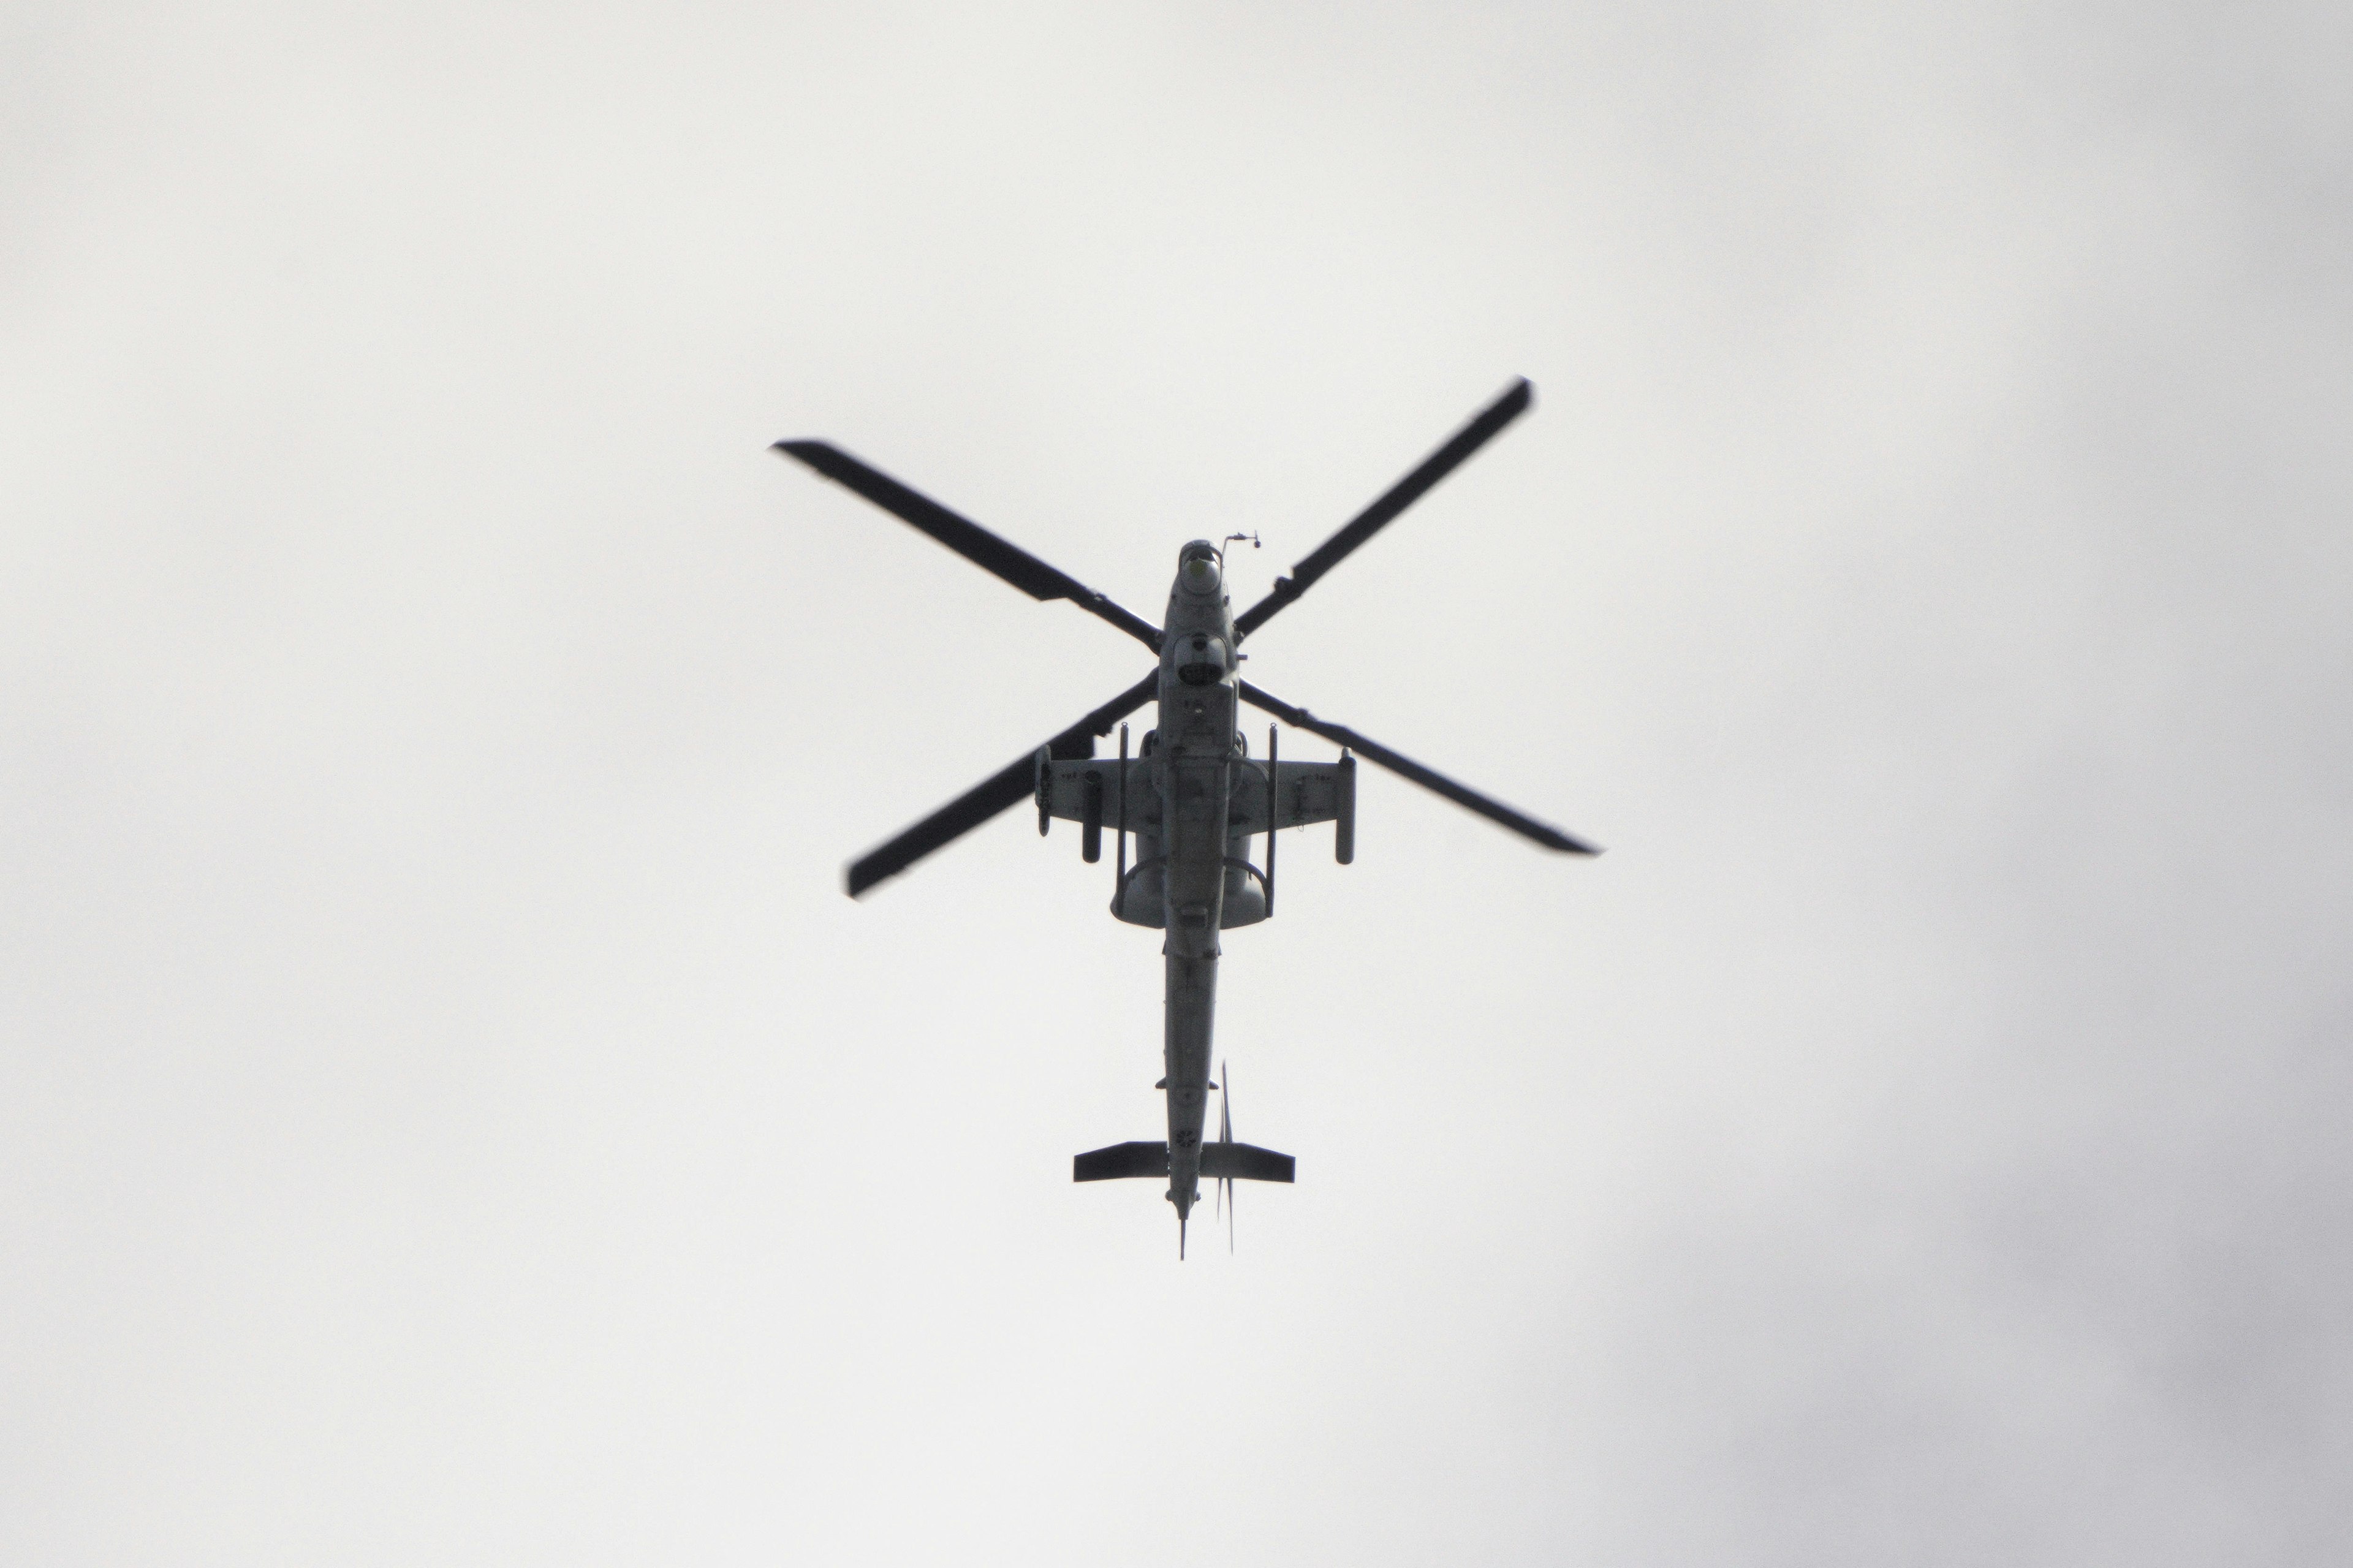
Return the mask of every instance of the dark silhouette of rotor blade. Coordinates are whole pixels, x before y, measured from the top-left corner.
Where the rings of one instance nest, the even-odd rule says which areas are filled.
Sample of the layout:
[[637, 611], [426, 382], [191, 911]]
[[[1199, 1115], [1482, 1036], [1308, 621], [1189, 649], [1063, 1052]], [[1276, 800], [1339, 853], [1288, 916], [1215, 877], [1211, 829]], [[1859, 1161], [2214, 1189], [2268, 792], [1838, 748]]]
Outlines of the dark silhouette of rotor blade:
[[1362, 756], [1555, 851], [1591, 856], [1601, 850], [1525, 815], [1372, 741], [1347, 727], [1325, 721], [1244, 681], [1240, 687], [1242, 699], [1289, 723], [1350, 748]]
[[1447, 476], [1533, 404], [1533, 385], [1522, 377], [1455, 435], [1276, 583], [1269, 595], [1244, 612], [1235, 622], [1238, 635], [1245, 637], [1305, 592], [1325, 574]]
[[774, 448], [849, 489], [1039, 601], [1068, 599], [1159, 651], [1160, 633], [1151, 623], [986, 529], [826, 442], [780, 440]]
[[[852, 863], [846, 871], [846, 889], [853, 899], [1034, 793], [1036, 756], [1034, 749], [976, 786]], [[1049, 741], [1045, 747], [1054, 759], [1077, 760], [1093, 756], [1093, 741], [1154, 696], [1159, 678], [1157, 670]]]
[[[1232, 1142], [1229, 1109], [1230, 1073], [1229, 1065], [1222, 1061], [1219, 1065], [1220, 1091], [1220, 1142], [1229, 1144]], [[1223, 1215], [1229, 1226], [1229, 1256], [1234, 1250], [1235, 1209], [1233, 1179], [1229, 1177], [1219, 1177], [1219, 1185]]]

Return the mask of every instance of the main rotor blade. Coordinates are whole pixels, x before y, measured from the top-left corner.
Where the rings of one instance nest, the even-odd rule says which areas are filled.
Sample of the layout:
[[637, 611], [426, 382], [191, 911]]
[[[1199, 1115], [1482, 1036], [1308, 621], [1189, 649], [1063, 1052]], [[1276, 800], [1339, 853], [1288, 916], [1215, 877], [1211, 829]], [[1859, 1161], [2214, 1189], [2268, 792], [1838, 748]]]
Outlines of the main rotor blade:
[[[853, 899], [1032, 794], [1036, 754], [1034, 749], [966, 793], [850, 864], [846, 872], [846, 889]], [[1157, 670], [1046, 742], [1051, 757], [1070, 761], [1093, 756], [1093, 738], [1107, 734], [1113, 724], [1153, 698], [1159, 679]]]
[[1277, 582], [1269, 595], [1244, 612], [1235, 622], [1237, 635], [1245, 637], [1302, 595], [1320, 578], [1452, 471], [1533, 404], [1533, 385], [1525, 378], [1521, 378], [1438, 449]]
[[994, 533], [827, 442], [779, 441], [774, 448], [849, 489], [1039, 601], [1068, 599], [1159, 651], [1160, 633], [1152, 624]]
[[1376, 742], [1345, 726], [1325, 721], [1244, 681], [1240, 687], [1242, 699], [1290, 723], [1354, 750], [1364, 757], [1555, 851], [1591, 856], [1600, 853], [1599, 849], [1521, 813]]

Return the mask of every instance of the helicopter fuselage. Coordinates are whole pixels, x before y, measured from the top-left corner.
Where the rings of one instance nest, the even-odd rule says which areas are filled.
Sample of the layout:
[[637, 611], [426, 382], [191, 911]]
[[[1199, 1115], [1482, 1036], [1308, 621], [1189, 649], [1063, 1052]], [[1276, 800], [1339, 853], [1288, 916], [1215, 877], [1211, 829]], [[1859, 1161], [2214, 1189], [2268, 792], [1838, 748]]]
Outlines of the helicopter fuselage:
[[1162, 860], [1165, 991], [1164, 1058], [1170, 1199], [1183, 1218], [1197, 1200], [1210, 1073], [1220, 931], [1228, 925], [1228, 899], [1237, 901], [1235, 925], [1264, 917], [1263, 894], [1241, 854], [1230, 816], [1237, 767], [1245, 754], [1237, 722], [1239, 679], [1232, 615], [1217, 550], [1204, 540], [1185, 546], [1164, 623], [1155, 728], [1149, 742], [1149, 779], [1158, 805], [1158, 844], [1139, 843], [1141, 870], [1155, 847]]
[[[1364, 736], [1240, 679], [1237, 647], [1531, 406], [1534, 387], [1523, 377], [1273, 584], [1268, 595], [1237, 616], [1227, 597], [1221, 552], [1207, 540], [1184, 546], [1164, 624], [1158, 627], [1048, 563], [828, 442], [781, 440], [776, 450], [848, 489], [1038, 601], [1066, 600], [1155, 650], [1156, 670], [845, 868], [845, 891], [857, 898], [1034, 793], [1041, 836], [1057, 817], [1082, 824], [1082, 858], [1098, 861], [1103, 827], [1116, 826], [1119, 868], [1111, 910], [1121, 921], [1163, 930], [1166, 981], [1164, 1063], [1167, 1141], [1113, 1144], [1073, 1158], [1075, 1182], [1165, 1177], [1182, 1226], [1204, 1180], [1292, 1183], [1293, 1157], [1233, 1141], [1227, 1100], [1221, 1100], [1219, 1138], [1204, 1143], [1221, 932], [1271, 915], [1279, 830], [1331, 821], [1336, 861], [1354, 859], [1356, 754], [1556, 852], [1592, 855], [1596, 848]], [[1336, 763], [1277, 762], [1277, 731], [1271, 728], [1266, 759], [1250, 760], [1236, 722], [1240, 702], [1342, 747]], [[1132, 759], [1124, 719], [1155, 701], [1158, 723]], [[1095, 743], [1119, 727], [1118, 761], [1098, 758]], [[1266, 834], [1264, 869], [1250, 863], [1250, 837]]]
[[[1110, 910], [1119, 921], [1164, 931], [1164, 1077], [1166, 1141], [1122, 1144], [1078, 1156], [1073, 1172], [1079, 1181], [1164, 1175], [1182, 1226], [1207, 1179], [1290, 1182], [1292, 1157], [1232, 1141], [1228, 1122], [1214, 1142], [1206, 1140], [1221, 931], [1265, 921], [1272, 910], [1272, 835], [1277, 829], [1330, 821], [1342, 824], [1343, 860], [1353, 832], [1354, 763], [1276, 762], [1271, 731], [1267, 758], [1252, 759], [1237, 724], [1245, 689], [1239, 677], [1238, 635], [1215, 545], [1198, 540], [1183, 547], [1158, 643], [1161, 660], [1147, 687], [1158, 716], [1138, 755], [1129, 756], [1124, 727], [1118, 761], [1039, 750], [1035, 763], [1040, 832], [1057, 816], [1083, 824], [1082, 853], [1090, 863], [1100, 858], [1102, 829], [1112, 826], [1118, 836], [1120, 866]], [[1265, 869], [1250, 860], [1250, 838], [1268, 834]], [[1137, 859], [1125, 861], [1131, 836]]]

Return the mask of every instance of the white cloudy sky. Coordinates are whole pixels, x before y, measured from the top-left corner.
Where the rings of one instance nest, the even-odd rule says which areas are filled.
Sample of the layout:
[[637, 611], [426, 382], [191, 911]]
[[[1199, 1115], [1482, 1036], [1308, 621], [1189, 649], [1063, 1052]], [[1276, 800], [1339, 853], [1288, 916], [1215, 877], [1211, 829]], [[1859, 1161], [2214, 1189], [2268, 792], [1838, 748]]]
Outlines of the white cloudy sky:
[[[63, 5], [32, 0], [0, 22], [0, 1557], [48, 1564], [786, 1562], [2307, 1564], [2353, 1531], [2353, 100], [2343, 6], [1330, 5]], [[1073, 1189], [1070, 1153], [1157, 1128], [1157, 942], [1105, 918], [1108, 874], [1012, 814], [858, 905], [839, 866], [1135, 679], [1141, 651], [1067, 605], [1037, 605], [763, 448], [786, 435], [832, 437], [1148, 613], [1186, 538], [1260, 530], [1235, 576], [1251, 595], [1519, 373], [1538, 409], [1258, 639], [1257, 680], [1611, 847], [1599, 863], [1552, 858], [1395, 780], [1367, 776], [1356, 866], [1314, 830], [1285, 843], [1282, 919], [1229, 941], [1221, 1021], [1241, 1134], [1298, 1155], [1297, 1188], [1247, 1191], [1239, 1246], [1176, 1263], [1173, 1222], [1151, 1184]]]

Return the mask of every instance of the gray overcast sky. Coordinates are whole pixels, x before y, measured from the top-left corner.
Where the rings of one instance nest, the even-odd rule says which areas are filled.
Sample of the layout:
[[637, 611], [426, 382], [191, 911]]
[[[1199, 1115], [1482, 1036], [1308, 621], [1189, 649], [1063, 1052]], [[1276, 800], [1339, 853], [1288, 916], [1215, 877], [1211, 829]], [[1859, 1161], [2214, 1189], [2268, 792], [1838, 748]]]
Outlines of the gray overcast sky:
[[[0, 1558], [48, 1564], [893, 1562], [2310, 1564], [2353, 1535], [2352, 977], [2353, 26], [2343, 5], [943, 6], [60, 5], [33, 0], [0, 22]], [[1067, 605], [1038, 605], [763, 448], [786, 435], [831, 437], [1147, 613], [1187, 538], [1258, 529], [1234, 575], [1250, 597], [1518, 373], [1538, 408], [1257, 641], [1253, 679], [1611, 847], [1595, 864], [1552, 858], [1385, 775], [1366, 780], [1356, 866], [1313, 830], [1285, 843], [1282, 918], [1229, 941], [1220, 1030], [1242, 1135], [1298, 1155], [1299, 1185], [1245, 1192], [1239, 1246], [1176, 1265], [1169, 1210], [1148, 1183], [1073, 1189], [1069, 1155], [1159, 1127], [1157, 942], [1105, 917], [1109, 874], [1012, 814], [857, 905], [839, 866], [1137, 678], [1138, 649]]]

